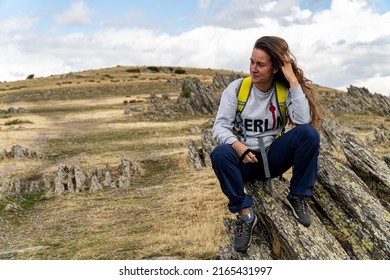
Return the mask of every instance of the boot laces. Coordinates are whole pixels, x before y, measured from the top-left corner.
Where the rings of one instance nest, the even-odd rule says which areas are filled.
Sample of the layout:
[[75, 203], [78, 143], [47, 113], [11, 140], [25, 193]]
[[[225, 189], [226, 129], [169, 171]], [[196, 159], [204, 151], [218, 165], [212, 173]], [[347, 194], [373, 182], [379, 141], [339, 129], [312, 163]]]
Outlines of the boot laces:
[[302, 212], [303, 213], [307, 213], [308, 211], [308, 207], [306, 199], [303, 197], [299, 197], [298, 209], [297, 210]]
[[248, 233], [249, 223], [243, 220], [239, 219], [237, 221], [237, 225], [236, 230], [237, 236], [242, 236]]

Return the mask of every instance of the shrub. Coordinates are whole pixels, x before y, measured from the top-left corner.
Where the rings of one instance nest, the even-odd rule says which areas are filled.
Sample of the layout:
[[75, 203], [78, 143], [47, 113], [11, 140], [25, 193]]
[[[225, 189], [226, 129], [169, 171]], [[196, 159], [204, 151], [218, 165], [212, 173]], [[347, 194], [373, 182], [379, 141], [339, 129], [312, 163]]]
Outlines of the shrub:
[[160, 71], [159, 67], [154, 66], [151, 66], [147, 67], [147, 69], [153, 72], [160, 72]]
[[181, 97], [186, 98], [190, 98], [191, 94], [191, 90], [190, 89], [186, 89], [182, 91], [181, 96]]
[[33, 79], [34, 78], [34, 74], [29, 74], [31, 75], [28, 75], [26, 79]]
[[139, 68], [135, 68], [133, 69], [126, 69], [125, 71], [129, 73], [141, 73], [141, 72]]
[[181, 68], [176, 68], [178, 69], [175, 69], [174, 73], [177, 74], [186, 74], [186, 71], [185, 70]]
[[28, 120], [14, 119], [15, 120], [8, 121], [4, 124], [7, 126], [13, 125], [24, 124], [33, 124], [32, 122]]

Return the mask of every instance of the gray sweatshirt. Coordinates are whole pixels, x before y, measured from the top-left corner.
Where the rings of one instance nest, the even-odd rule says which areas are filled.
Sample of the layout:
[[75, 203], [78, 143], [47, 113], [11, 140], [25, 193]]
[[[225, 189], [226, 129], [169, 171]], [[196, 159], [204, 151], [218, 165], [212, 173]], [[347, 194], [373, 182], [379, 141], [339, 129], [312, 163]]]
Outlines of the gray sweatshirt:
[[[275, 90], [275, 85], [270, 91], [263, 93], [253, 85], [245, 107], [241, 114], [243, 121], [243, 125], [246, 131], [246, 139], [241, 135], [236, 136], [233, 132], [233, 127], [236, 114], [237, 102], [237, 94], [242, 78], [240, 78], [229, 84], [222, 94], [220, 103], [215, 122], [212, 130], [213, 136], [216, 140], [218, 144], [231, 144], [237, 140], [239, 140], [246, 145], [250, 149], [256, 151], [260, 150], [259, 143], [259, 137], [262, 138], [266, 149], [271, 145], [275, 138], [282, 130], [282, 118], [277, 105]], [[311, 119], [309, 103], [300, 85], [289, 90], [287, 96], [287, 114], [294, 124], [301, 124], [310, 123]]]

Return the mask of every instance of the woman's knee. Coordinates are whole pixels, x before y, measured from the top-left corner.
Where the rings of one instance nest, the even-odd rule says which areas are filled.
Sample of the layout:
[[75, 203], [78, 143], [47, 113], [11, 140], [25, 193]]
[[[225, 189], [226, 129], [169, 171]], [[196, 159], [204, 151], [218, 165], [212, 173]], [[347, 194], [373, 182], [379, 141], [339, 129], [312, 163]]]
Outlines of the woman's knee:
[[310, 141], [314, 143], [319, 143], [320, 137], [318, 130], [310, 124], [300, 124], [302, 125], [298, 125], [296, 128], [299, 132], [305, 139]]
[[211, 152], [210, 157], [213, 165], [218, 162], [222, 162], [226, 160], [231, 159], [237, 156], [234, 150], [231, 146], [232, 145], [225, 144], [221, 144], [214, 148], [215, 149]]

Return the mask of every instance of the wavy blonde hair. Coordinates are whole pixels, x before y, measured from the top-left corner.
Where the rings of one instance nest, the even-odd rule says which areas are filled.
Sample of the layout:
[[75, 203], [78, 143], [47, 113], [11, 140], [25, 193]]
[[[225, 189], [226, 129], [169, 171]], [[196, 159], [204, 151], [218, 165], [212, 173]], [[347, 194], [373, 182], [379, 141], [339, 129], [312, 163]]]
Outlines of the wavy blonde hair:
[[311, 112], [311, 124], [319, 131], [321, 126], [320, 123], [321, 120], [318, 107], [316, 103], [315, 95], [316, 93], [313, 87], [312, 81], [306, 78], [302, 69], [298, 67], [295, 56], [292, 54], [286, 41], [282, 38], [274, 36], [263, 36], [256, 41], [254, 48], [262, 50], [270, 56], [273, 67], [279, 70], [275, 75], [274, 79], [284, 84], [288, 89], [289, 83], [283, 74], [281, 68], [285, 62], [286, 54], [291, 60], [292, 68], [308, 100]]

